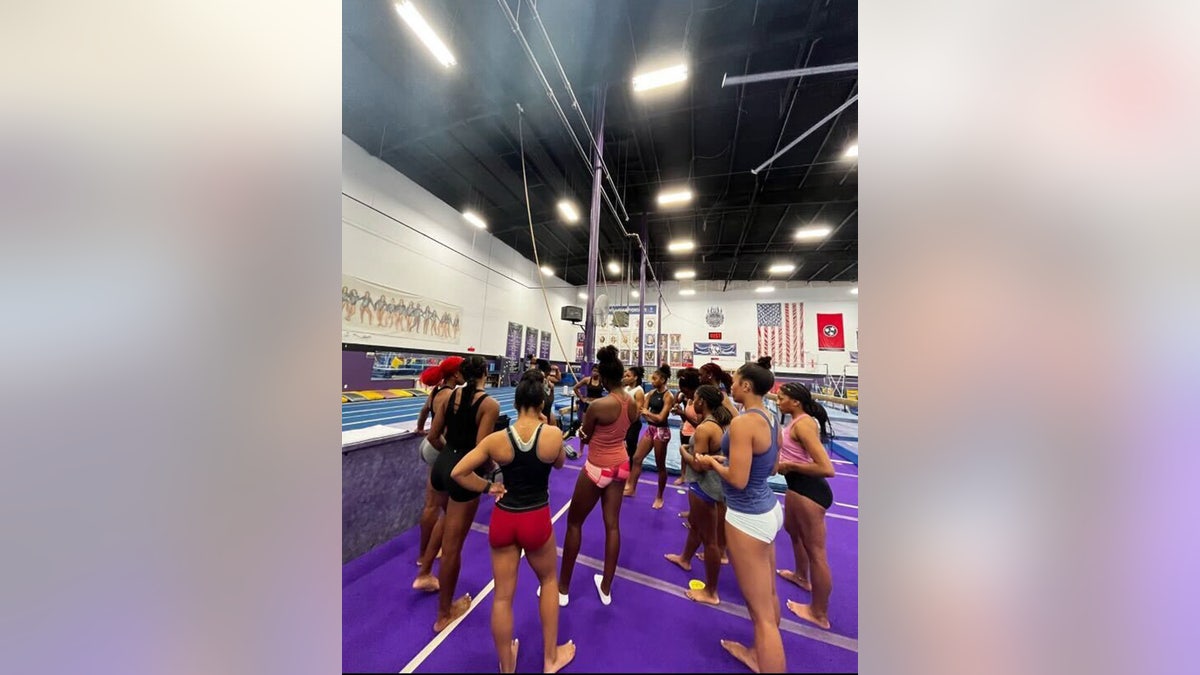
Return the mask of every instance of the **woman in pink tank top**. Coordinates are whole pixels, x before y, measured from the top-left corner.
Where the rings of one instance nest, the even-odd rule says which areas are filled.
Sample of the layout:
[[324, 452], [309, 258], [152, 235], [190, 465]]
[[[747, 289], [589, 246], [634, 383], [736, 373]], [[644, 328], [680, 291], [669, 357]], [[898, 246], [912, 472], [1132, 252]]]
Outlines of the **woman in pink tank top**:
[[823, 443], [828, 441], [829, 415], [812, 397], [811, 393], [802, 383], [790, 382], [780, 388], [778, 398], [781, 413], [792, 416], [792, 422], [781, 430], [777, 472], [784, 476], [788, 487], [785, 498], [784, 527], [791, 539], [796, 565], [796, 570], [776, 570], [779, 576], [813, 593], [811, 605], [804, 605], [792, 600], [787, 601], [788, 608], [800, 618], [829, 630], [828, 603], [832, 588], [832, 576], [827, 560], [825, 540], [825, 512], [833, 504], [833, 494], [826, 479], [834, 475], [834, 468]]
[[569, 603], [569, 588], [582, 537], [582, 525], [597, 504], [601, 502], [605, 529], [605, 557], [603, 574], [594, 575], [594, 581], [602, 603], [607, 606], [611, 601], [611, 587], [615, 573], [620, 546], [619, 517], [625, 483], [629, 476], [629, 460], [625, 443], [626, 431], [639, 412], [621, 384], [624, 368], [619, 359], [617, 347], [608, 345], [597, 352], [597, 367], [606, 395], [592, 402], [585, 413], [580, 435], [589, 445], [584, 469], [577, 480], [567, 518], [567, 531], [564, 539], [561, 569], [558, 579], [560, 607]]

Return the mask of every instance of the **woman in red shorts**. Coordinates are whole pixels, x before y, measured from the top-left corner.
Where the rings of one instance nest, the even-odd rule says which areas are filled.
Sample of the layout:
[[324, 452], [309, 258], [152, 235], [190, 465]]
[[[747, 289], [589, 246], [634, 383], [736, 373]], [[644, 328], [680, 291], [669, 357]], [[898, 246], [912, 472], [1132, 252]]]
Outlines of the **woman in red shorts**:
[[[499, 497], [492, 512], [488, 535], [494, 571], [495, 589], [491, 624], [502, 673], [515, 672], [519, 642], [513, 636], [512, 604], [523, 550], [544, 592], [539, 608], [544, 640], [544, 672], [555, 673], [572, 660], [576, 651], [573, 642], [557, 645], [558, 607], [552, 592], [557, 590], [555, 569], [556, 547], [549, 507], [548, 484], [551, 468], [561, 468], [565, 460], [561, 430], [541, 422], [541, 414], [545, 396], [544, 377], [537, 369], [524, 374], [516, 388], [515, 405], [518, 411], [518, 418], [507, 430], [490, 433], [456, 464], [450, 476], [463, 488], [472, 492], [489, 492]], [[495, 483], [473, 472], [495, 460], [503, 479], [503, 483]]]

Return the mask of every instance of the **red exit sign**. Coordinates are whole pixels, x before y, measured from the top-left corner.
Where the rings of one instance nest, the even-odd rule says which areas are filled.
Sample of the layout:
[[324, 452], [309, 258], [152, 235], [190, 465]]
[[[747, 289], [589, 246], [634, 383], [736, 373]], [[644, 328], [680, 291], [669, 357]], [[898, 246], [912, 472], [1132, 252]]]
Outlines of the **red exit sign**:
[[722, 339], [722, 332], [708, 332], [708, 340], [718, 340]]

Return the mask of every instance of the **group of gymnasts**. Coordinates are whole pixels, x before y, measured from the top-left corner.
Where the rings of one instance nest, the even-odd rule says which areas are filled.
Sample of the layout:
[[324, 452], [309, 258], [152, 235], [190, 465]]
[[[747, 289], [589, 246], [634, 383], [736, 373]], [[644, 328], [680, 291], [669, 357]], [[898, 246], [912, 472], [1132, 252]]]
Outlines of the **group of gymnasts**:
[[343, 286], [342, 291], [342, 307], [345, 321], [353, 320], [357, 312], [359, 322], [384, 328], [393, 328], [402, 332], [431, 334], [442, 338], [456, 338], [461, 330], [458, 316], [445, 311], [440, 314], [428, 305], [422, 306], [417, 301], [406, 302], [398, 298], [389, 300], [384, 294], [373, 300], [369, 290], [360, 295], [358, 290]]
[[[520, 642], [512, 637], [512, 604], [522, 550], [537, 577], [545, 672], [557, 672], [575, 657], [574, 642], [558, 643], [558, 610], [567, 606], [584, 524], [599, 503], [605, 530], [604, 571], [592, 578], [602, 604], [610, 605], [620, 549], [620, 511], [625, 498], [634, 496], [642, 462], [654, 450], [658, 476], [654, 508], [662, 508], [667, 476], [665, 463], [670, 414], [682, 418], [681, 447], [689, 504], [684, 552], [665, 557], [687, 571], [701, 546], [706, 577], [704, 589], [687, 591], [690, 600], [718, 605], [717, 583], [722, 563], [730, 561], [754, 626], [751, 645], [721, 639], [722, 647], [754, 672], [782, 672], [787, 668], [779, 629], [781, 610], [774, 580], [777, 575], [813, 593], [811, 605], [788, 601], [788, 608], [800, 618], [828, 629], [828, 600], [833, 584], [825, 552], [824, 515], [833, 498], [826, 478], [835, 474], [824, 444], [829, 438], [829, 417], [802, 383], [785, 383], [775, 396], [781, 414], [792, 418], [785, 428], [763, 403], [775, 384], [769, 364], [747, 363], [731, 375], [713, 363], [679, 372], [679, 393], [667, 389], [671, 369], [664, 365], [652, 372], [650, 391], [643, 390], [643, 368], [622, 366], [615, 346], [600, 348], [592, 375], [578, 385], [586, 401], [579, 438], [587, 457], [573, 489], [559, 569], [549, 504], [549, 475], [564, 465], [567, 455], [550, 400], [554, 366], [541, 361], [522, 375], [515, 392], [516, 421], [498, 426], [499, 404], [483, 391], [487, 364], [481, 356], [450, 357], [422, 374], [422, 382], [432, 388], [418, 419], [417, 432], [424, 435], [422, 454], [431, 471], [421, 520], [420, 559], [414, 589], [439, 593], [434, 632], [440, 632], [470, 609], [470, 594], [455, 598], [462, 546], [484, 492], [496, 498], [488, 534], [495, 578], [492, 629], [502, 672], [514, 672]], [[776, 570], [774, 540], [781, 528], [791, 537], [797, 564], [795, 571]], [[784, 510], [766, 481], [774, 473], [784, 474], [788, 487]], [[431, 570], [438, 556], [442, 560], [436, 577]]]

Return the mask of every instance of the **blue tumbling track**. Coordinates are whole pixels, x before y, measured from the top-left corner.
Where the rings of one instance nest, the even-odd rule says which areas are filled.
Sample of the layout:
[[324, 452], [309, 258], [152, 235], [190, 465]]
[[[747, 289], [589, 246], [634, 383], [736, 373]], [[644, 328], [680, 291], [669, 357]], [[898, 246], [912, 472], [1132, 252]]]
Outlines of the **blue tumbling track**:
[[[406, 398], [342, 404], [342, 431], [360, 429], [378, 425], [389, 425], [415, 422], [425, 401], [425, 397]], [[835, 439], [831, 449], [838, 455], [858, 465], [858, 417], [830, 408], [830, 416], [834, 425]], [[502, 415], [506, 414], [515, 419], [516, 413], [514, 403], [515, 387], [498, 387], [485, 390], [499, 403]], [[670, 473], [678, 473], [680, 465], [678, 433], [673, 433], [671, 442], [668, 448], [667, 465]], [[556, 391], [555, 407], [566, 407], [570, 402], [570, 397], [562, 394], [561, 389]], [[647, 458], [647, 468], [653, 467], [653, 458]], [[779, 485], [772, 485], [782, 490], [782, 478], [777, 477]], [[673, 426], [678, 426], [678, 419], [672, 419]]]

